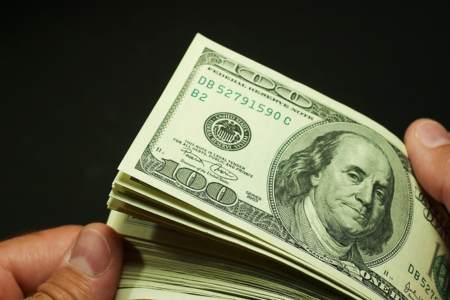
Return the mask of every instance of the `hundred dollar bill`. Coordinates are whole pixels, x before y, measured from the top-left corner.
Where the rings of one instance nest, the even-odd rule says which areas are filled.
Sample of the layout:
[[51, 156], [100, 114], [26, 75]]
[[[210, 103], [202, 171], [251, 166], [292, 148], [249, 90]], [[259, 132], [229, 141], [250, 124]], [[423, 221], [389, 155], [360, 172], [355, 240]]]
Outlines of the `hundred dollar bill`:
[[165, 205], [171, 201], [188, 215], [191, 209], [194, 218], [206, 223], [211, 220], [224, 231], [246, 239], [292, 261], [362, 298], [415, 299], [447, 299], [449, 290], [448, 239], [448, 213], [426, 199], [414, 178], [402, 143], [397, 137], [375, 122], [336, 101], [197, 34], [162, 95], [120, 165], [118, 170], [156, 191], [162, 191], [171, 197], [148, 197]]
[[231, 246], [221, 240], [213, 240], [205, 236], [190, 233], [183, 229], [176, 230], [124, 214], [112, 210], [107, 223], [125, 237], [124, 263], [121, 278], [116, 296], [116, 300], [149, 298], [154, 299], [205, 299], [265, 299], [270, 300], [281, 299], [343, 299], [343, 296], [337, 295], [333, 289], [324, 285], [320, 285], [307, 276], [297, 273], [293, 274], [288, 268], [280, 266], [263, 256]]
[[[108, 208], [142, 219], [149, 219], [184, 232], [189, 231], [208, 236], [214, 240], [218, 240], [228, 245], [233, 245], [243, 250], [249, 250], [257, 256], [263, 256], [280, 264], [278, 269], [284, 266], [297, 273], [297, 281], [302, 277], [308, 276], [312, 280], [316, 282], [320, 281], [325, 282], [329, 287], [333, 289], [337, 299], [342, 299], [337, 295], [344, 294], [351, 297], [355, 295], [333, 281], [329, 281], [310, 270], [304, 268], [304, 264], [300, 264], [288, 254], [278, 251], [269, 245], [259, 242], [252, 237], [244, 234], [217, 222], [213, 217], [206, 218], [197, 214], [194, 210], [186, 214], [186, 207], [170, 205], [164, 208], [153, 202], [165, 203], [169, 200], [176, 202], [174, 198], [167, 197], [167, 199], [162, 198], [163, 193], [150, 192], [140, 186], [135, 182], [133, 185], [132, 180], [126, 180], [126, 176], [120, 172], [114, 181], [113, 187], [108, 204]], [[128, 224], [115, 222], [122, 225], [113, 227], [121, 233]], [[325, 299], [324, 294], [325, 290], [323, 285], [316, 291], [322, 295], [321, 299]], [[253, 264], [261, 269], [265, 265], [258, 264]], [[217, 246], [218, 249], [225, 250], [223, 246]], [[112, 212], [109, 220], [114, 220]], [[149, 206], [148, 199], [152, 199]], [[147, 202], [142, 198], [147, 198]]]

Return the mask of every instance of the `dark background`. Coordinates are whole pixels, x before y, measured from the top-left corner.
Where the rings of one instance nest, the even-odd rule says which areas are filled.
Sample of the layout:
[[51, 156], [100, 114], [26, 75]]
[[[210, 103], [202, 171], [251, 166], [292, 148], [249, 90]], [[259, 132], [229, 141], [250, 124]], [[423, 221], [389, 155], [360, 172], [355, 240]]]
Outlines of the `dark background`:
[[176, 3], [149, 3], [143, 6], [106, 7], [92, 4], [88, 7], [29, 6], [22, 4], [2, 9], [2, 45], [0, 58], [2, 73], [2, 182], [0, 239], [32, 230], [70, 223], [83, 224], [94, 221], [105, 221], [108, 213], [105, 204], [118, 165], [169, 79], [196, 32], [200, 32], [219, 43], [307, 85], [363, 113], [401, 137], [409, 123], [420, 117], [436, 118], [449, 128], [450, 122], [448, 88], [449, 52], [449, 1], [430, 1], [420, 5], [395, 8], [390, 5], [375, 7], [355, 7], [307, 5], [300, 1], [296, 6], [287, 6], [280, 2], [261, 2], [262, 9], [242, 1], [238, 3], [223, 2], [181, 5]]

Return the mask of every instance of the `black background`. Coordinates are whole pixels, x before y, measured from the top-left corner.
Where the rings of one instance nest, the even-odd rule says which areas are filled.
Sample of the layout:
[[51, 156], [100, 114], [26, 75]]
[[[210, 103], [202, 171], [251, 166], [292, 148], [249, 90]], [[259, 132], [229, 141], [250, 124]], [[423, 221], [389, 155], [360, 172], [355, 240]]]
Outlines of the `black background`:
[[362, 6], [328, 6], [308, 5], [300, 1], [294, 7], [278, 2], [247, 3], [213, 2], [180, 4], [149, 2], [143, 6], [106, 7], [92, 4], [88, 7], [49, 6], [41, 5], [32, 7], [20, 3], [14, 7], [3, 8], [1, 67], [2, 71], [2, 179], [0, 239], [32, 230], [72, 223], [83, 224], [94, 221], [105, 221], [108, 213], [105, 204], [118, 165], [169, 79], [196, 32], [200, 32], [219, 43], [309, 86], [357, 110], [383, 125], [401, 138], [408, 124], [419, 117], [436, 118], [449, 128], [450, 123], [448, 103], [449, 37], [449, 1], [435, 1], [395, 8], [390, 5], [374, 7]]

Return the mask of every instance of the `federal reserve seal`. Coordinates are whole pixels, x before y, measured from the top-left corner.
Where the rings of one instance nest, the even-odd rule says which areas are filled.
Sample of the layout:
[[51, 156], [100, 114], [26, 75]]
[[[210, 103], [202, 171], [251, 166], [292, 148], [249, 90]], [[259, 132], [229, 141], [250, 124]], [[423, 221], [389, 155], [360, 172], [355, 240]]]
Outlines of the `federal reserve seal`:
[[212, 144], [220, 149], [228, 151], [236, 151], [242, 149], [247, 146], [251, 138], [251, 133], [249, 125], [241, 118], [235, 114], [224, 112], [216, 113], [207, 118], [204, 124], [204, 132], [206, 137]]

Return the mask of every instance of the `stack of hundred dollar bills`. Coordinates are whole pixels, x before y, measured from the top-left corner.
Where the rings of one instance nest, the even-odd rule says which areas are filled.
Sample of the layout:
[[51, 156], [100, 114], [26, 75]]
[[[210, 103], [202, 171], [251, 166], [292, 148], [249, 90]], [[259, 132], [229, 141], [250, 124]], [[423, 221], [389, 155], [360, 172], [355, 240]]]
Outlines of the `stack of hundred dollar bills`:
[[402, 142], [379, 124], [318, 92], [197, 34], [155, 106], [120, 164], [108, 201], [111, 212], [108, 223], [125, 238], [124, 265], [116, 299], [413, 299], [449, 299], [449, 280], [447, 214], [440, 206], [426, 199], [414, 177]]

